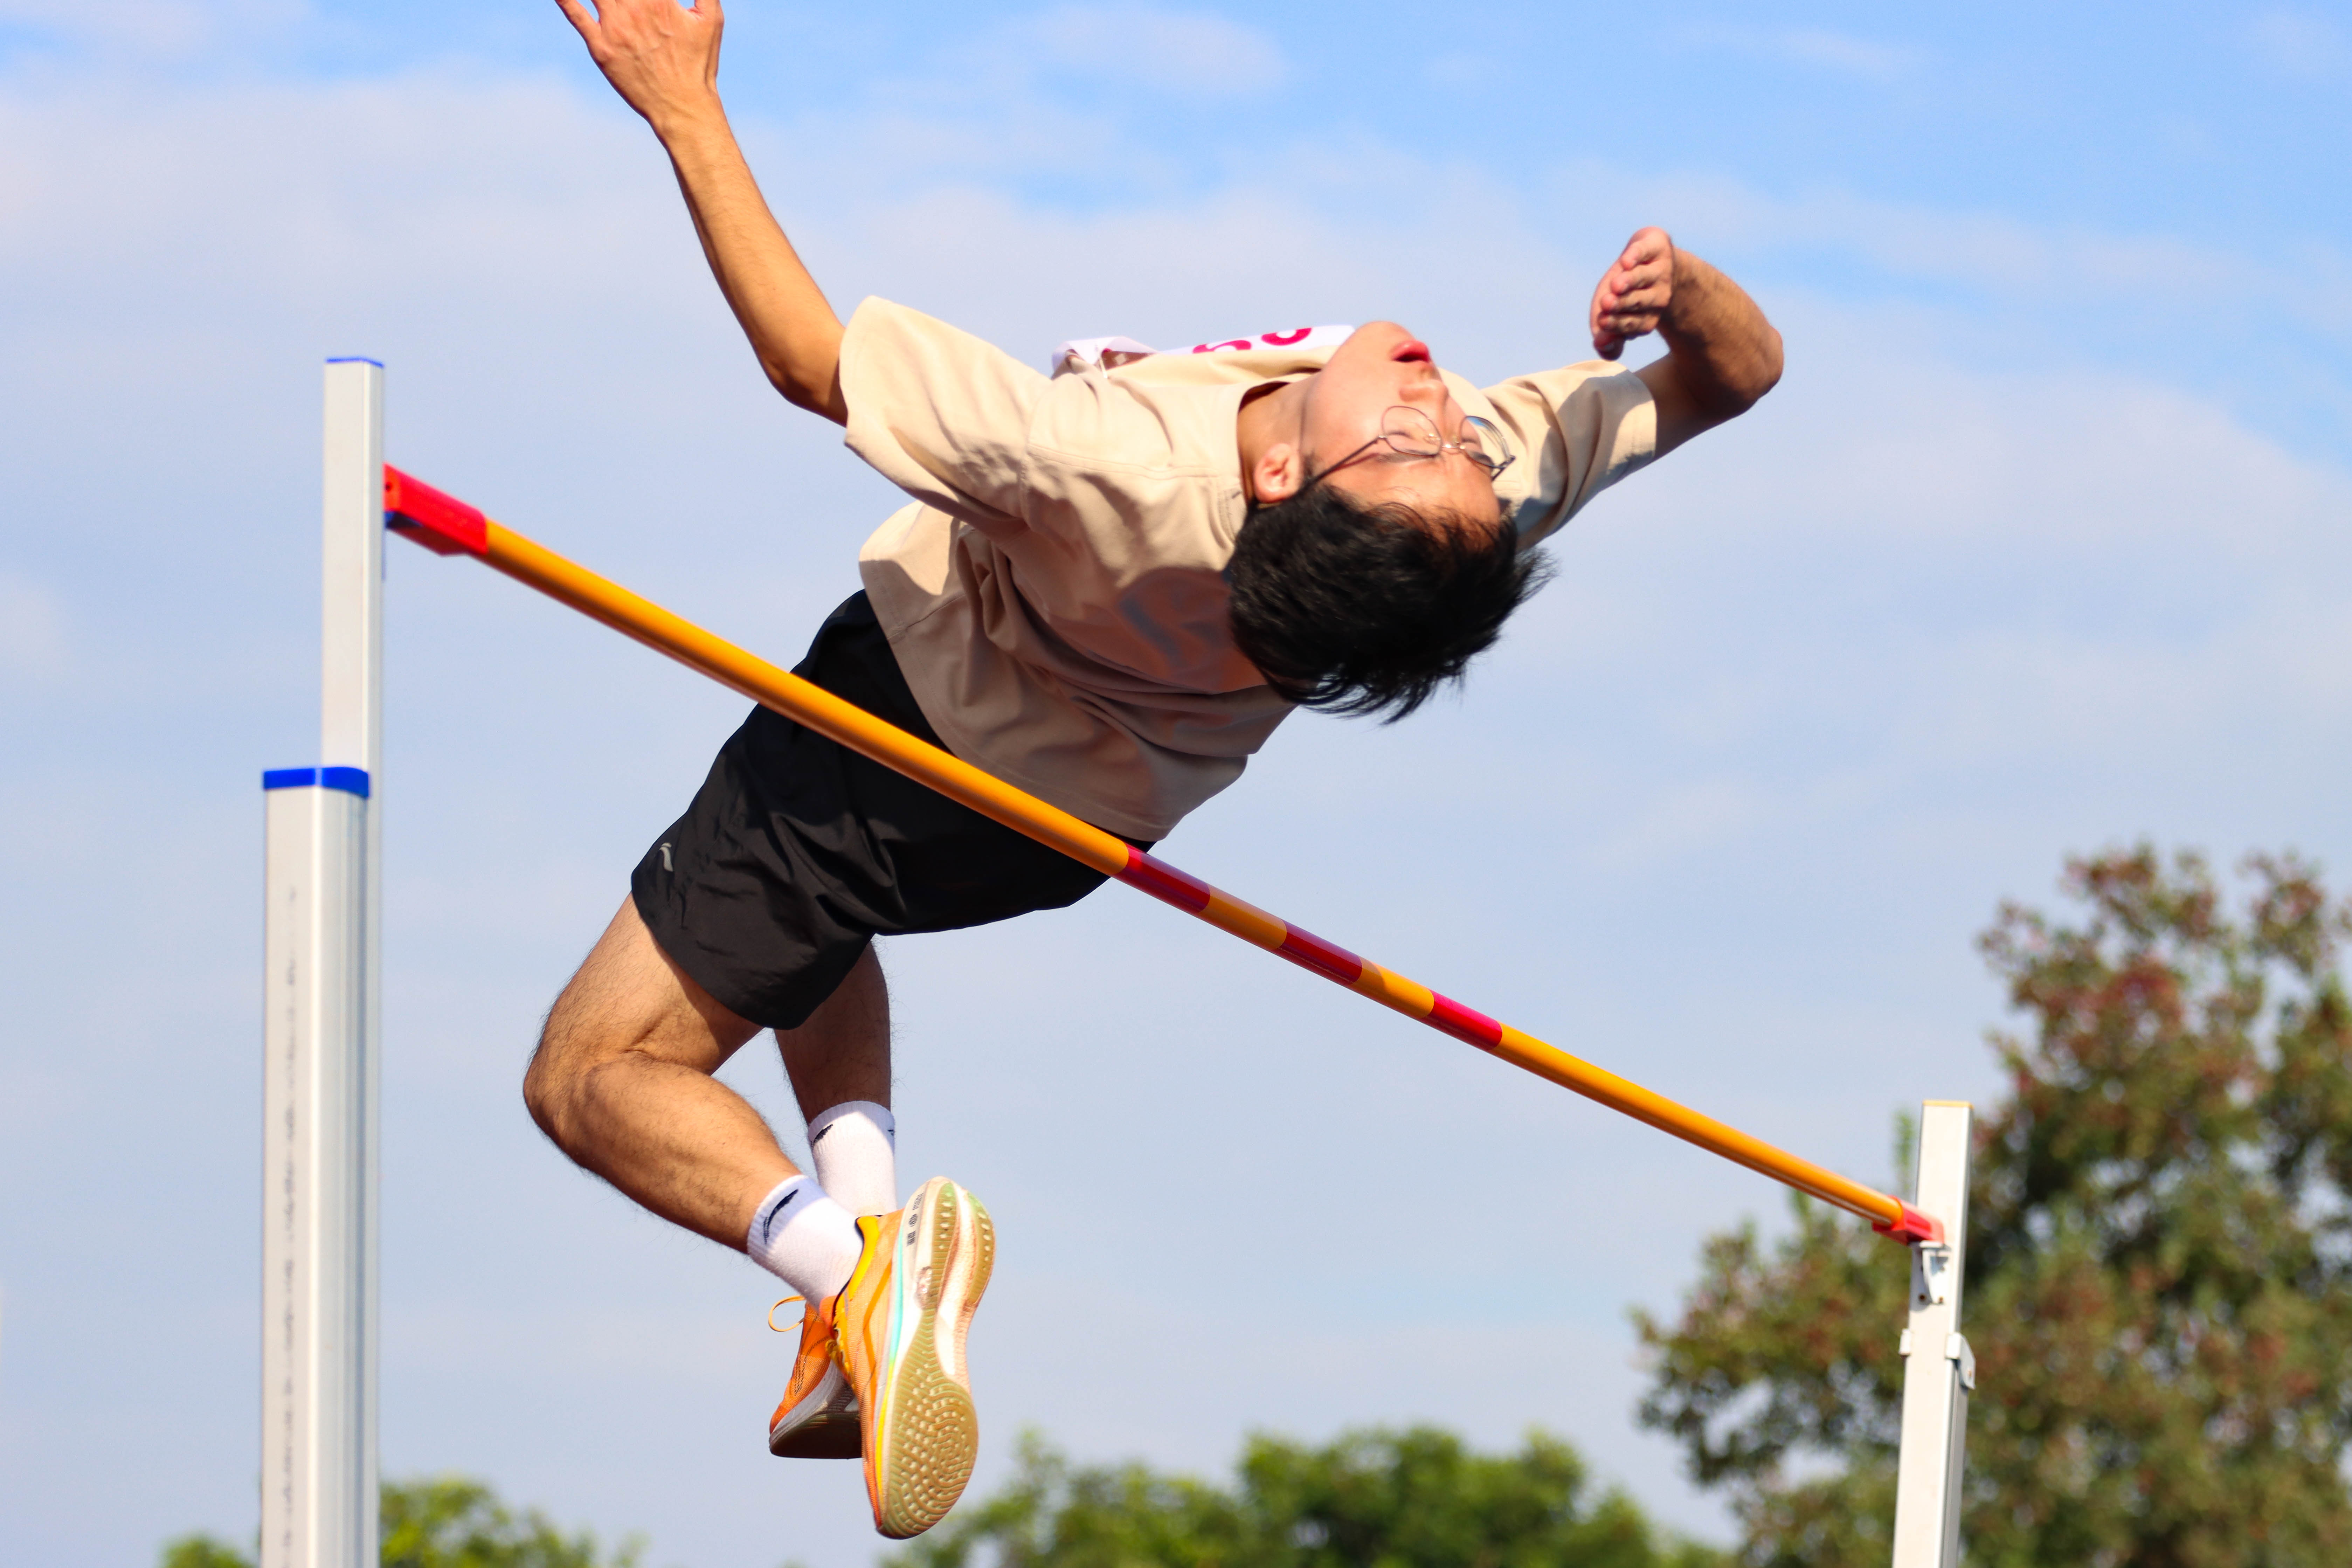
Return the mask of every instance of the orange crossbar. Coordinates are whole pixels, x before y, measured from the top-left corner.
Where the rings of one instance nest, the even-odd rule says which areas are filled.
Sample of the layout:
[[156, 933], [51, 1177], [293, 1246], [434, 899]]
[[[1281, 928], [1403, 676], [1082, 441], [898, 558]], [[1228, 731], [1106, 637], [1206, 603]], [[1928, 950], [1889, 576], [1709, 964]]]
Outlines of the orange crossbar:
[[1868, 1220], [1875, 1230], [1903, 1243], [1942, 1240], [1942, 1224], [1898, 1199], [1801, 1159], [1491, 1018], [1192, 878], [1112, 835], [1029, 795], [486, 518], [480, 511], [387, 466], [384, 507], [390, 526], [440, 553], [470, 555], [768, 707], [1103, 873], [1129, 883], [1230, 932], [1546, 1079]]

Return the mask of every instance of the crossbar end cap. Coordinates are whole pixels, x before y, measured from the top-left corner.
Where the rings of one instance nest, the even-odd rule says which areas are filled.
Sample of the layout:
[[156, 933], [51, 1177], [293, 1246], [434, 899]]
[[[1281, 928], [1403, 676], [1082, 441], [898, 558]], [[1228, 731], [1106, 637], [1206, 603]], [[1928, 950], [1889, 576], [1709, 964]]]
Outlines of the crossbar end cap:
[[1899, 1219], [1878, 1219], [1872, 1222], [1875, 1232], [1906, 1246], [1921, 1243], [1942, 1244], [1947, 1237], [1942, 1222], [1917, 1210], [1908, 1204], [1896, 1200], [1900, 1214]]
[[488, 553], [488, 520], [482, 511], [386, 464], [383, 470], [385, 524], [440, 555]]

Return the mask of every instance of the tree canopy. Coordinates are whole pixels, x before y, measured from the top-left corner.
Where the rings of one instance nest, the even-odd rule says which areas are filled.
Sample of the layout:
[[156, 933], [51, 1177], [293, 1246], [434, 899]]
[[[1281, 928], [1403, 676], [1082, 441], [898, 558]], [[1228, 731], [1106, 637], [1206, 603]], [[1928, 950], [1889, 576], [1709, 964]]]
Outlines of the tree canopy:
[[[566, 1535], [534, 1509], [517, 1514], [483, 1483], [456, 1476], [409, 1481], [385, 1481], [381, 1491], [381, 1568], [636, 1568], [639, 1549], [630, 1542], [607, 1556], [588, 1531]], [[253, 1558], [213, 1538], [196, 1534], [166, 1543], [160, 1568], [253, 1568]]]
[[888, 1561], [889, 1568], [1718, 1568], [1718, 1553], [1664, 1536], [1621, 1491], [1596, 1492], [1580, 1458], [1563, 1442], [1537, 1433], [1514, 1455], [1480, 1455], [1444, 1430], [1419, 1428], [1350, 1433], [1320, 1448], [1262, 1436], [1248, 1441], [1233, 1488], [1153, 1471], [1142, 1466], [1075, 1467], [1033, 1436], [1023, 1440], [1017, 1475], [987, 1500], [965, 1503], [945, 1524]]
[[[2069, 863], [2063, 888], [2076, 907], [2065, 920], [2005, 905], [1981, 946], [2028, 1030], [1993, 1036], [2009, 1094], [1979, 1122], [1963, 1323], [1979, 1367], [1967, 1441], [1966, 1552], [1979, 1568], [2336, 1568], [2352, 1561], [2352, 1509], [2344, 1469], [2352, 1414], [2352, 1021], [2335, 960], [2352, 917], [2293, 856], [2248, 860], [2249, 891], [2233, 911], [2203, 859], [2142, 847]], [[1636, 1314], [1656, 1368], [1640, 1418], [1680, 1439], [1697, 1479], [1729, 1490], [1746, 1534], [1738, 1561], [1759, 1568], [1884, 1568], [1890, 1532], [1906, 1271], [1882, 1239], [1819, 1205], [1798, 1204], [1793, 1232], [1768, 1247], [1751, 1226], [1706, 1243], [1701, 1279], [1673, 1325]]]
[[[1565, 1443], [1536, 1433], [1516, 1455], [1478, 1455], [1448, 1432], [1420, 1428], [1351, 1433], [1321, 1448], [1261, 1436], [1249, 1441], [1231, 1489], [1142, 1466], [1075, 1467], [1034, 1435], [1023, 1437], [1018, 1473], [992, 1496], [965, 1502], [944, 1525], [884, 1562], [891, 1568], [1723, 1568], [1719, 1553], [1665, 1536], [1621, 1491], [1596, 1491], [1580, 1458]], [[383, 1568], [635, 1568], [636, 1547], [603, 1556], [589, 1534], [565, 1535], [534, 1510], [518, 1515], [478, 1481], [447, 1478], [383, 1486]], [[160, 1568], [252, 1568], [251, 1557], [208, 1536], [189, 1536], [165, 1545]]]

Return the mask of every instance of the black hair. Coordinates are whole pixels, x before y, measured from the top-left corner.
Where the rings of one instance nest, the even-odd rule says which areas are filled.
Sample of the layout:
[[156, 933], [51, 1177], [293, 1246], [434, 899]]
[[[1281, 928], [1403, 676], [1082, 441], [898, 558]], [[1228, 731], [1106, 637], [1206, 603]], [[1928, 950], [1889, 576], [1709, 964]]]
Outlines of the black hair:
[[1413, 711], [1496, 640], [1507, 619], [1544, 580], [1544, 563], [1521, 554], [1509, 520], [1424, 512], [1395, 501], [1367, 507], [1319, 479], [1288, 499], [1256, 509], [1244, 521], [1227, 572], [1230, 620], [1237, 645], [1281, 697], [1307, 707], [1343, 715], [1382, 714], [1391, 722]]

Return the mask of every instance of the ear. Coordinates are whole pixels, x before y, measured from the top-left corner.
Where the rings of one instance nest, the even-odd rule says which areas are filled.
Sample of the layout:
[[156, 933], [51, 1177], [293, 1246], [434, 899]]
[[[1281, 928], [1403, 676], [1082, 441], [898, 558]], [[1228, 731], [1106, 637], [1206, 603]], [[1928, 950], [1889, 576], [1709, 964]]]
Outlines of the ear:
[[1294, 444], [1280, 441], [1264, 449], [1247, 476], [1253, 500], [1264, 506], [1285, 500], [1297, 494], [1305, 481], [1306, 470], [1302, 454]]

